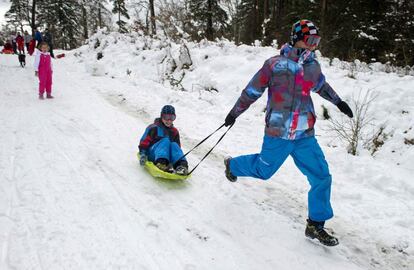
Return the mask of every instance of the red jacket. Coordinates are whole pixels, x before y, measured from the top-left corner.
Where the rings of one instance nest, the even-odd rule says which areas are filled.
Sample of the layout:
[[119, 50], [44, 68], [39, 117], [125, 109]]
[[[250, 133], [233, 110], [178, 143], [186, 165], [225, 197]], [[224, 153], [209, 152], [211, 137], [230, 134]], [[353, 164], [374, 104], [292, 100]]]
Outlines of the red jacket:
[[16, 43], [20, 46], [24, 46], [24, 38], [20, 35], [19, 34], [16, 38]]

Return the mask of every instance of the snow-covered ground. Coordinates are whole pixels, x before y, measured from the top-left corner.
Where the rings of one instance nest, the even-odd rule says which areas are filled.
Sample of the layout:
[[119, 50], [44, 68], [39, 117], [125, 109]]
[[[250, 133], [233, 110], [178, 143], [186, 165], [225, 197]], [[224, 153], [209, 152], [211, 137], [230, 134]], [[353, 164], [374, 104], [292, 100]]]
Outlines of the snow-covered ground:
[[[374, 158], [364, 149], [359, 156], [348, 155], [344, 144], [332, 139], [325, 120], [318, 120], [316, 128], [319, 141], [326, 155], [333, 177], [332, 202], [336, 216], [326, 225], [334, 230], [341, 244], [333, 248], [324, 247], [304, 238], [308, 184], [290, 158], [268, 182], [247, 178], [231, 184], [224, 178], [223, 156], [254, 153], [260, 150], [263, 132], [265, 96], [240, 117], [223, 141], [186, 182], [173, 182], [153, 179], [139, 167], [136, 159], [137, 143], [145, 128], [158, 114], [163, 104], [173, 104], [177, 111], [176, 125], [181, 132], [183, 146], [186, 151], [223, 123], [225, 117], [249, 79], [267, 58], [277, 53], [276, 49], [244, 46], [238, 47], [226, 42], [214, 44], [188, 44], [193, 62], [181, 84], [187, 91], [173, 89], [159, 78], [167, 68], [163, 43], [113, 34], [109, 36], [98, 35], [87, 45], [54, 62], [54, 100], [38, 100], [36, 80], [31, 63], [34, 59], [28, 56], [29, 67], [19, 68], [16, 56], [0, 55], [0, 269], [284, 269], [414, 269], [414, 185], [413, 178], [414, 146], [403, 143], [407, 139], [413, 139], [414, 77], [376, 72], [360, 72], [354, 80], [338, 65], [330, 66], [327, 58], [321, 61], [328, 81], [346, 101], [360, 91], [371, 89], [380, 94], [372, 106], [377, 125], [385, 124], [390, 135]], [[195, 164], [218, 138], [219, 133], [188, 157], [191, 164]], [[314, 94], [315, 106], [320, 113], [322, 103], [333, 117], [343, 117], [333, 105]], [[171, 56], [178, 61], [179, 45], [171, 44]], [[101, 51], [104, 57], [98, 61], [95, 55]], [[96, 38], [100, 39], [100, 46], [94, 47]], [[214, 87], [218, 92], [205, 90]]]

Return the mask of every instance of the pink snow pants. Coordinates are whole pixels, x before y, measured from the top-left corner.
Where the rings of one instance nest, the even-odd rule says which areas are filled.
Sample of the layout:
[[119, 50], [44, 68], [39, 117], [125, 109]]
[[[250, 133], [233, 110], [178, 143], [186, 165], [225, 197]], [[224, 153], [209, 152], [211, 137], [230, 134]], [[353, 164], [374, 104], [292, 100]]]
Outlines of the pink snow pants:
[[38, 71], [39, 83], [39, 95], [43, 95], [46, 89], [46, 91], [47, 95], [51, 95], [52, 85], [52, 75], [51, 60], [51, 56], [49, 55], [43, 55], [43, 53], [40, 57], [39, 67]]

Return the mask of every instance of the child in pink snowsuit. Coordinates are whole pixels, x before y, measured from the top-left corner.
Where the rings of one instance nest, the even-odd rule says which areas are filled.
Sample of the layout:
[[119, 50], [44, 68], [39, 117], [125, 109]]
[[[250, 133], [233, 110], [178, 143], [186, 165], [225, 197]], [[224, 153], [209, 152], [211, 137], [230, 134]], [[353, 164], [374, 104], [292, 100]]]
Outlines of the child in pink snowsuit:
[[45, 89], [47, 94], [46, 97], [50, 99], [54, 97], [51, 95], [52, 85], [52, 66], [51, 57], [49, 53], [49, 47], [46, 42], [42, 42], [39, 47], [40, 51], [38, 50], [35, 57], [35, 61], [34, 66], [35, 70], [35, 74], [39, 79], [39, 99], [44, 99], [44, 95]]

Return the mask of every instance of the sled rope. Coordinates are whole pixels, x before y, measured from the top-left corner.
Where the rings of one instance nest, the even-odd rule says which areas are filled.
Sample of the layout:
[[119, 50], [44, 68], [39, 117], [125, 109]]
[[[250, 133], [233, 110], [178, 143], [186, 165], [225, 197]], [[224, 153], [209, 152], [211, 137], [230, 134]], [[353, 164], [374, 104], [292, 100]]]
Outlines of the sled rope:
[[[212, 151], [220, 142], [231, 128], [234, 125], [231, 125], [222, 135], [212, 148], [207, 152], [204, 156], [196, 165], [187, 175], [190, 175], [200, 164]], [[178, 160], [180, 160], [186, 156], [191, 152], [198, 147], [208, 139], [214, 134], [222, 128], [223, 128], [225, 124], [222, 124], [222, 125], [209, 135], [201, 141], [195, 146], [185, 154]]]

